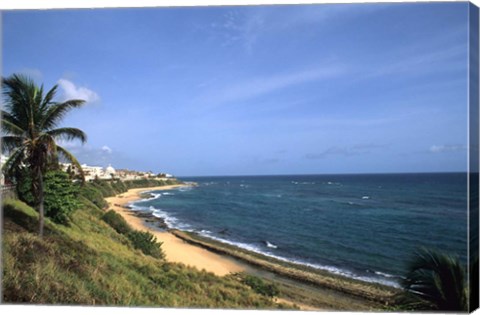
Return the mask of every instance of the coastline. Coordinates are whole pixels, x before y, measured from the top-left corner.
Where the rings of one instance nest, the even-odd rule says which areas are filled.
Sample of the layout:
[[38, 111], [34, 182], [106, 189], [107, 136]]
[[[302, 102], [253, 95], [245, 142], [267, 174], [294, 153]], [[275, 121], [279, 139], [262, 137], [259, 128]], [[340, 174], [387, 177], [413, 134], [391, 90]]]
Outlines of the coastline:
[[394, 297], [398, 290], [384, 285], [365, 282], [319, 270], [288, 263], [256, 253], [245, 250], [192, 233], [175, 230], [169, 230], [161, 231], [153, 225], [150, 216], [138, 216], [125, 205], [144, 198], [146, 192], [157, 190], [168, 190], [189, 185], [174, 185], [131, 189], [121, 194], [111, 197], [105, 198], [110, 208], [120, 214], [133, 228], [152, 233], [162, 245], [167, 261], [186, 265], [205, 270], [219, 276], [242, 272], [272, 280], [281, 285], [284, 297], [279, 297], [278, 300], [299, 306], [302, 310], [335, 309], [351, 309], [354, 304], [356, 309], [373, 310], [378, 310], [394, 303]]
[[237, 272], [243, 272], [248, 270], [249, 266], [236, 261], [229, 257], [214, 253], [206, 249], [188, 243], [166, 231], [160, 231], [146, 225], [145, 219], [134, 215], [131, 210], [127, 209], [125, 204], [142, 199], [142, 193], [154, 190], [167, 190], [185, 186], [187, 185], [170, 185], [168, 186], [162, 186], [143, 188], [136, 188], [115, 196], [105, 198], [110, 208], [119, 214], [135, 229], [152, 233], [157, 239], [157, 241], [162, 242], [162, 248], [166, 255], [166, 260], [170, 262], [181, 263], [185, 265], [194, 267], [200, 270], [204, 269], [217, 275], [222, 276]]

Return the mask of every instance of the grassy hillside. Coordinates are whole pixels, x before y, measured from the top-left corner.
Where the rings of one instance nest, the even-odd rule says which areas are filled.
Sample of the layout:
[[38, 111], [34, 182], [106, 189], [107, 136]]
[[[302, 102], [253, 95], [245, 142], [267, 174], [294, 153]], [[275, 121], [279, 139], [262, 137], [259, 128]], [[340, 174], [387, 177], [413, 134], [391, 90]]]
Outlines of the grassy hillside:
[[[42, 240], [37, 236], [38, 224], [38, 215], [34, 210], [19, 200], [5, 200], [3, 206], [4, 217], [3, 224], [3, 303], [65, 304], [180, 307], [223, 308], [281, 308], [285, 305], [276, 304], [270, 296], [259, 294], [235, 276], [220, 277], [179, 264], [168, 263], [161, 259], [145, 255], [133, 246], [130, 239], [123, 234], [119, 234], [101, 218], [105, 212], [95, 205], [95, 200], [87, 197], [85, 192], [79, 198], [83, 206], [72, 214], [70, 226], [58, 225], [47, 219], [45, 229], [45, 236]], [[88, 189], [91, 194], [98, 194], [98, 188], [91, 185]]]

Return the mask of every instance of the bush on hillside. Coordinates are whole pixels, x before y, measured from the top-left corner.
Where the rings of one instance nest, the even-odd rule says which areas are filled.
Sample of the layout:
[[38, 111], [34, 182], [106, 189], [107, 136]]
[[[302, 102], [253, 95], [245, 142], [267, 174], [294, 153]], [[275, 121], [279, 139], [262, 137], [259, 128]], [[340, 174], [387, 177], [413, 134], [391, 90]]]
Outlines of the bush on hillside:
[[79, 208], [80, 204], [77, 198], [78, 192], [78, 186], [74, 185], [66, 172], [60, 171], [52, 171], [46, 173], [44, 180], [45, 180], [45, 212], [46, 216], [50, 217], [54, 222], [62, 224], [69, 224], [71, 213]]
[[123, 182], [119, 180], [115, 181], [112, 181], [111, 184], [112, 187], [115, 192], [115, 194], [119, 194], [124, 192], [127, 191], [127, 188]]
[[109, 210], [109, 211], [105, 213], [102, 217], [103, 222], [104, 221], [117, 231], [117, 232], [121, 234], [125, 234], [125, 235], [132, 231], [131, 227], [128, 224], [124, 218], [113, 210]]
[[80, 189], [80, 195], [91, 201], [94, 205], [101, 209], [102, 209], [108, 206], [107, 202], [104, 200], [102, 192], [90, 183], [85, 183]]
[[260, 294], [265, 296], [272, 297], [276, 296], [279, 294], [279, 290], [277, 286], [273, 283], [269, 283], [257, 277], [249, 275], [246, 275], [243, 281], [246, 285], [250, 286], [254, 291]]
[[162, 243], [157, 241], [155, 236], [149, 232], [132, 231], [126, 235], [132, 241], [132, 245], [137, 249], [141, 250], [144, 254], [149, 255], [153, 257], [163, 259], [165, 256], [161, 248]]
[[[67, 173], [57, 170], [49, 171], [44, 175], [44, 203], [45, 215], [50, 218], [56, 223], [67, 225], [69, 224], [69, 217], [73, 211], [79, 208], [80, 204], [77, 199], [78, 191], [78, 186], [72, 183]], [[35, 206], [36, 201], [32, 192], [32, 179], [29, 171], [25, 170], [17, 186], [18, 198], [31, 206]]]
[[157, 241], [154, 235], [148, 232], [144, 232], [132, 230], [132, 229], [121, 215], [112, 210], [110, 210], [102, 216], [102, 220], [108, 224], [116, 231], [121, 234], [126, 235], [131, 242], [134, 248], [141, 250], [144, 254], [149, 255], [156, 258], [164, 259], [164, 254], [161, 248], [162, 243], [158, 242]]

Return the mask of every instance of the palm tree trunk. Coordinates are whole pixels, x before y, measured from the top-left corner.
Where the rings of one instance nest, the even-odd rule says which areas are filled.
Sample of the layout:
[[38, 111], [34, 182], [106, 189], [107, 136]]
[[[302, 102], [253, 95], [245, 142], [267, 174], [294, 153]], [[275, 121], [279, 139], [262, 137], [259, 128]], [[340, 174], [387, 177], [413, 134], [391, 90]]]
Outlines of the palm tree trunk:
[[40, 173], [38, 176], [38, 195], [39, 193], [38, 200], [39, 220], [39, 235], [42, 239], [43, 238], [44, 232], [44, 190], [43, 175]]

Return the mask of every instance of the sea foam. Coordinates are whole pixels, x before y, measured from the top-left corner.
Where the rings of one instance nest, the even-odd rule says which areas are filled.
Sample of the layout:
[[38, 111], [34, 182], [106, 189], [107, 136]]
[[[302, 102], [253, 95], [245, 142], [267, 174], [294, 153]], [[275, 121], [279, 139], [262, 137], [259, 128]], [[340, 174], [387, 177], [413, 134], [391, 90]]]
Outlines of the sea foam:
[[230, 245], [272, 258], [296, 265], [310, 267], [318, 270], [327, 271], [333, 274], [344, 276], [348, 278], [359, 280], [371, 283], [376, 283], [397, 288], [401, 287], [397, 281], [386, 279], [389, 278], [394, 278], [396, 276], [384, 274], [380, 272], [374, 272], [375, 276], [365, 276], [359, 275], [351, 271], [332, 266], [316, 264], [297, 259], [288, 258], [265, 251], [256, 245], [233, 241], [211, 235], [211, 231], [203, 230], [198, 233], [202, 236]]

